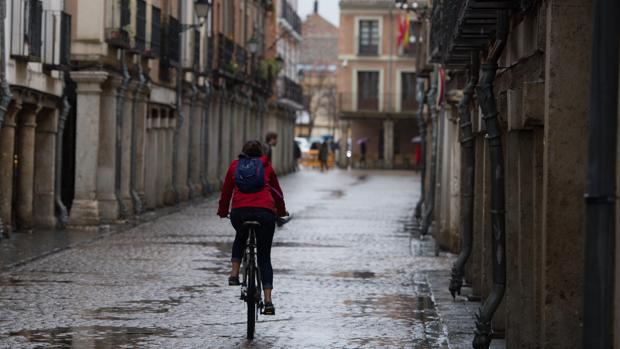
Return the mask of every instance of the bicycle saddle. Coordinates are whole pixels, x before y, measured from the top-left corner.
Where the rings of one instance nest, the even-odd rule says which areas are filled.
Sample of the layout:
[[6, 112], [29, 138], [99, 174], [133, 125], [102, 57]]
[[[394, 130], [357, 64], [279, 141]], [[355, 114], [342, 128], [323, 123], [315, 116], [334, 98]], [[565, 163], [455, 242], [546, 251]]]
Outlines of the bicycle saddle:
[[247, 221], [243, 223], [243, 226], [247, 228], [260, 228], [261, 226], [261, 224], [259, 222], [255, 221]]

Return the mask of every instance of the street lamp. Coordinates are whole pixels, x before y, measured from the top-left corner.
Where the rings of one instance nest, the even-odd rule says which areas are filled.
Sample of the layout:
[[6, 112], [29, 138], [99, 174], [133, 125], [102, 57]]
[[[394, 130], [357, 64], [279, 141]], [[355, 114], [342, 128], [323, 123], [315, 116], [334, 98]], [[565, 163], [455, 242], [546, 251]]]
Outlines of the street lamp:
[[194, 7], [195, 12], [197, 16], [200, 20], [205, 19], [208, 15], [209, 10], [211, 5], [208, 0], [195, 0]]
[[249, 40], [247, 44], [248, 49], [251, 54], [256, 54], [258, 50], [258, 42], [254, 35], [249, 39]]

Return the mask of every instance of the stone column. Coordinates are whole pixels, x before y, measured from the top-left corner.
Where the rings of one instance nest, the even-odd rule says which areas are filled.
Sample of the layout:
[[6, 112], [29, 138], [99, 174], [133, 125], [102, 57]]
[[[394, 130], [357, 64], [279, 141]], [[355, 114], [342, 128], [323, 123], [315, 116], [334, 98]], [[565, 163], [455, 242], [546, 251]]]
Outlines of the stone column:
[[146, 142], [145, 157], [146, 161], [144, 163], [146, 167], [143, 172], [144, 185], [143, 189], [144, 193], [144, 203], [146, 209], [154, 209], [156, 206], [157, 190], [156, 181], [159, 171], [156, 164], [157, 160], [156, 139], [155, 119], [153, 116], [154, 111], [149, 111], [150, 115], [146, 120], [146, 131], [145, 136]]
[[38, 115], [36, 134], [35, 157], [34, 203], [34, 226], [42, 228], [51, 229], [55, 227], [57, 222], [55, 214], [55, 174], [56, 170], [55, 159], [58, 124], [59, 109], [46, 109]]
[[[100, 107], [99, 151], [97, 157], [98, 161], [97, 174], [97, 198], [99, 202], [99, 212], [102, 223], [112, 223], [117, 222], [120, 217], [120, 211], [121, 207], [116, 194], [116, 169], [117, 163], [116, 159], [117, 131], [117, 107], [119, 88], [123, 82], [121, 77], [115, 76], [108, 81], [110, 82], [104, 85], [102, 96], [102, 103]], [[122, 143], [122, 128], [121, 133], [119, 139]], [[78, 119], [82, 116], [78, 112]], [[119, 166], [123, 163], [119, 161]]]
[[393, 168], [394, 164], [394, 121], [388, 119], [383, 121], [384, 135], [384, 168], [389, 169]]
[[164, 175], [163, 180], [165, 184], [164, 201], [165, 205], [175, 205], [175, 195], [172, 184], [173, 164], [173, 153], [174, 135], [178, 120], [178, 116], [174, 110], [170, 109], [162, 109], [162, 119], [161, 128], [162, 126], [163, 139], [161, 143], [163, 148], [163, 152], [165, 155], [162, 166]]
[[137, 104], [136, 126], [137, 130], [136, 135], [136, 145], [137, 143], [136, 152], [136, 184], [138, 195], [144, 205], [146, 194], [146, 186], [145, 177], [147, 168], [147, 164], [145, 160], [147, 155], [147, 151], [146, 147], [149, 142], [147, 135], [147, 116], [149, 112], [147, 103], [150, 92], [149, 88], [145, 86], [142, 90], [142, 93], [134, 97]]
[[0, 197], [0, 217], [6, 229], [4, 229], [5, 233], [11, 232], [12, 220], [12, 206], [13, 190], [15, 143], [16, 117], [22, 107], [21, 102], [17, 101], [11, 105], [10, 110], [6, 113], [0, 136], [0, 193], [3, 193]]
[[221, 95], [213, 94], [210, 105], [210, 112], [208, 116], [209, 120], [209, 127], [207, 135], [208, 148], [207, 175], [209, 185], [212, 190], [219, 190], [219, 183], [217, 177], [219, 166], [219, 157], [218, 155], [219, 151], [218, 146], [219, 142], [219, 137], [221, 136], [220, 129], [220, 101]]
[[125, 93], [125, 100], [123, 106], [123, 125], [121, 133], [122, 151], [120, 165], [121, 163], [120, 189], [121, 199], [127, 209], [128, 218], [134, 214], [134, 204], [131, 195], [131, 165], [132, 127], [135, 93], [139, 84], [133, 79]]
[[77, 106], [76, 157], [75, 197], [70, 214], [70, 226], [87, 226], [96, 225], [100, 223], [99, 204], [97, 197], [97, 184], [98, 170], [97, 165], [100, 142], [99, 138], [101, 111], [101, 84], [108, 79], [108, 73], [101, 71], [77, 71], [71, 73], [71, 77], [77, 84]]
[[582, 343], [583, 285], [584, 249], [584, 201], [587, 146], [589, 82], [592, 26], [592, 1], [574, 0], [552, 0], [547, 2], [545, 64], [545, 93], [543, 201], [543, 254], [544, 278], [542, 286], [544, 305], [542, 317], [541, 341], [538, 347], [551, 348], [582, 348]]
[[198, 197], [202, 196], [203, 192], [203, 185], [201, 179], [201, 175], [205, 159], [202, 141], [205, 120], [204, 119], [206, 105], [203, 102], [205, 98], [203, 93], [198, 93], [194, 106], [193, 123], [194, 127], [189, 131], [193, 133], [191, 146], [193, 150], [190, 160], [190, 179], [195, 189], [193, 196]]
[[17, 148], [18, 159], [17, 170], [17, 191], [16, 208], [15, 206], [17, 223], [20, 230], [31, 230], [34, 224], [33, 217], [34, 189], [34, 181], [35, 141], [36, 135], [35, 131], [36, 125], [36, 117], [40, 110], [40, 107], [33, 105], [25, 105], [18, 117], [18, 125]]

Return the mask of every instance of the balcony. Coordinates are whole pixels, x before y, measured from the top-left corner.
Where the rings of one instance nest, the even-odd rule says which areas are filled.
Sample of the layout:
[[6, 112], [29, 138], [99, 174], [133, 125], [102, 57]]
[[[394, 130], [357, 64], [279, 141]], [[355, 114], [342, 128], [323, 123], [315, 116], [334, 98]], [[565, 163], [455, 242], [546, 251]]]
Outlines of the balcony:
[[64, 12], [47, 10], [43, 12], [43, 26], [42, 63], [52, 69], [57, 69], [62, 67], [66, 67], [70, 65], [71, 47], [71, 16]]
[[205, 71], [204, 71], [206, 75], [210, 75], [214, 67], [213, 68], [214, 50], [214, 41], [213, 37], [208, 37], [206, 45], [206, 50], [205, 54], [206, 58], [206, 64]]
[[248, 59], [247, 58], [247, 52], [245, 48], [237, 44], [235, 46], [235, 59], [238, 66], [238, 72], [239, 74], [243, 74], [246, 72]]
[[28, 61], [41, 61], [43, 8], [42, 0], [14, 0], [13, 3], [11, 17], [11, 56], [17, 59]]
[[123, 49], [128, 49], [130, 46], [130, 37], [127, 29], [131, 22], [130, 0], [106, 0], [106, 41], [110, 46]]
[[292, 6], [288, 2], [288, 0], [281, 0], [282, 8], [281, 14], [281, 18], [287, 22], [291, 27], [293, 31], [300, 35], [303, 33], [301, 31], [302, 27], [302, 22], [300, 18]]
[[487, 46], [490, 40], [494, 38], [498, 20], [499, 10], [508, 10], [514, 8], [516, 2], [509, 0], [487, 1], [483, 0], [448, 0], [434, 2], [431, 14], [431, 24], [430, 55], [432, 62], [444, 64], [447, 68], [462, 69], [469, 63], [471, 51], [481, 49]]
[[225, 35], [219, 32], [218, 37], [218, 72], [226, 74], [232, 76], [236, 75], [238, 67], [234, 59], [235, 43]]
[[302, 87], [297, 83], [285, 76], [279, 78], [278, 83], [278, 98], [282, 100], [287, 100], [296, 104], [300, 107], [303, 106], [304, 100]]
[[136, 7], [135, 34], [135, 50], [139, 53], [145, 53], [147, 46], [146, 26], [147, 18], [147, 6], [145, 0], [137, 0]]
[[380, 116], [389, 114], [397, 117], [399, 113], [402, 116], [410, 116], [417, 112], [418, 105], [414, 95], [394, 94], [384, 94], [364, 95], [359, 93], [347, 92], [339, 93], [339, 103], [340, 111], [344, 114], [363, 116]]

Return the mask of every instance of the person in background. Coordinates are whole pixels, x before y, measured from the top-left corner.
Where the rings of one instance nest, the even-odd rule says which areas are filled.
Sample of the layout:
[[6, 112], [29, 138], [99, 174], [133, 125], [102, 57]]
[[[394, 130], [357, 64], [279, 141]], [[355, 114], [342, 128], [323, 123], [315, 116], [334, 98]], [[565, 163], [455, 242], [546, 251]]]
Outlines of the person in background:
[[294, 144], [293, 155], [295, 162], [295, 169], [296, 171], [299, 170], [299, 161], [302, 155], [299, 143], [296, 141], [294, 141]]
[[360, 142], [360, 167], [366, 167], [366, 157], [367, 147], [366, 140], [362, 140], [364, 141]]
[[328, 169], [328, 163], [327, 165], [329, 154], [329, 146], [327, 142], [327, 140], [324, 140], [319, 147], [319, 152], [318, 157], [320, 164], [320, 171], [323, 172], [327, 169]]
[[277, 133], [273, 132], [268, 132], [266, 136], [265, 142], [266, 142], [266, 155], [270, 162], [272, 162], [272, 148], [276, 146], [277, 144], [278, 137]]

